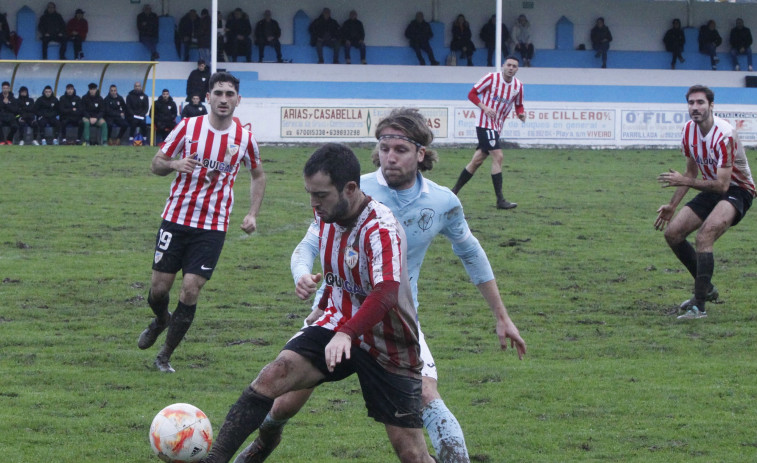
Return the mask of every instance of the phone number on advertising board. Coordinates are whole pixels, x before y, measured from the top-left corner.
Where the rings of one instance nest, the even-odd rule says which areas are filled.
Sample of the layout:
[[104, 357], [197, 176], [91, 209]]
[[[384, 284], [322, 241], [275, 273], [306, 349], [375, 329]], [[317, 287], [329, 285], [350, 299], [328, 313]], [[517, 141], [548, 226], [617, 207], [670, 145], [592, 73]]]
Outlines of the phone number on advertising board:
[[310, 129], [298, 129], [295, 131], [295, 135], [300, 136], [361, 136], [360, 130], [354, 129]]

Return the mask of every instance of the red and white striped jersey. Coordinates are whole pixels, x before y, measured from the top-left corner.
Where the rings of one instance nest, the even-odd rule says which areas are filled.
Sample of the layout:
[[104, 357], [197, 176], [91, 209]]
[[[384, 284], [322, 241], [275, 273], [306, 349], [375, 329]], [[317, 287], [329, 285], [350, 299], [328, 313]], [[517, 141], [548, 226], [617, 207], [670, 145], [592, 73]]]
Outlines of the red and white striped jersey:
[[514, 106], [518, 115], [525, 111], [523, 104], [523, 83], [518, 79], [513, 77], [510, 83], [506, 82], [501, 72], [493, 72], [486, 75], [473, 86], [471, 93], [475, 92], [479, 96], [480, 102], [496, 111], [497, 115], [496, 119], [491, 119], [481, 110], [477, 126], [483, 128], [492, 129], [501, 132], [506, 118]]
[[714, 115], [714, 124], [706, 136], [702, 136], [700, 129], [694, 121], [688, 121], [683, 128], [682, 151], [685, 157], [693, 159], [696, 163], [704, 180], [716, 180], [718, 167], [733, 166], [730, 184], [745, 189], [755, 196], [755, 187], [743, 145], [740, 141], [737, 133], [728, 122]]
[[190, 174], [178, 173], [171, 185], [170, 192], [162, 216], [168, 221], [200, 229], [226, 231], [234, 200], [233, 187], [235, 179], [241, 165], [251, 170], [261, 165], [260, 155], [258, 145], [251, 132], [245, 129], [235, 120], [226, 131], [217, 131], [211, 126], [207, 116], [183, 119], [166, 138], [161, 148], [162, 152], [171, 158], [182, 159], [191, 156], [203, 163]]
[[355, 341], [387, 370], [393, 373], [420, 378], [421, 365], [417, 317], [407, 273], [405, 235], [402, 227], [388, 208], [375, 200], [370, 200], [362, 211], [353, 227], [346, 228], [336, 223], [325, 223], [317, 216], [311, 227], [315, 227], [320, 237], [320, 255], [326, 287], [321, 304], [325, 312], [315, 324], [331, 330], [336, 330], [350, 320], [361, 309], [361, 305], [375, 286], [384, 281], [400, 282], [397, 306], [390, 309], [381, 321]]

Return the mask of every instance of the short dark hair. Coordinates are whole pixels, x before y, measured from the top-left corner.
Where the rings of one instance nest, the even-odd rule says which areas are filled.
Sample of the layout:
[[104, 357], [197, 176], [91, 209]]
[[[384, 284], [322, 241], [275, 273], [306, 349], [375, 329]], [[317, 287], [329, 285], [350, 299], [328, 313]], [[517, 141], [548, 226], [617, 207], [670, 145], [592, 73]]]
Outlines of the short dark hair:
[[3, 81], [1, 85], [0, 83], [0, 86], [9, 86], [10, 88], [10, 83], [7, 81]]
[[[434, 162], [438, 161], [438, 153], [428, 147], [432, 142], [434, 138], [433, 132], [429, 128], [425, 117], [415, 108], [406, 108], [405, 107], [395, 109], [385, 118], [380, 121], [376, 128], [375, 135], [378, 140], [382, 131], [387, 128], [392, 128], [401, 132], [407, 137], [426, 148], [426, 153], [423, 161], [418, 163], [418, 169], [423, 172], [432, 170]], [[377, 149], [372, 152], [372, 160], [375, 166], [379, 167], [380, 163]]]
[[514, 60], [520, 64], [520, 61], [518, 57], [514, 55], [508, 55], [503, 63], [507, 61], [508, 60]]
[[353, 181], [360, 185], [360, 163], [352, 150], [345, 145], [336, 143], [327, 143], [315, 151], [310, 157], [304, 166], [303, 173], [304, 177], [311, 177], [317, 173], [321, 172], [329, 176], [332, 184], [336, 187], [337, 191], [341, 193], [347, 183]]
[[707, 99], [709, 103], [714, 103], [714, 93], [709, 87], [702, 85], [694, 85], [689, 88], [686, 94], [686, 100], [688, 103], [689, 96], [694, 93], [701, 92], [705, 94]]
[[221, 82], [226, 82], [231, 83], [234, 87], [237, 93], [239, 93], [239, 86], [240, 82], [238, 78], [227, 72], [215, 72], [211, 77], [209, 81], [209, 87], [208, 87], [211, 91], [216, 83]]

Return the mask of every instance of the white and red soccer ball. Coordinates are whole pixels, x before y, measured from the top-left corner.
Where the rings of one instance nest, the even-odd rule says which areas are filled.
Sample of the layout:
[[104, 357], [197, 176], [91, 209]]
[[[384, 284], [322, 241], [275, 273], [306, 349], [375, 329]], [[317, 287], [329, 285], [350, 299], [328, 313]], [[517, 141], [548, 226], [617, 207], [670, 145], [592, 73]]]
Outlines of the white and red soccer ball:
[[192, 405], [184, 403], [177, 403], [168, 406], [161, 410], [155, 417], [152, 422], [149, 433], [149, 438], [151, 446], [156, 455], [162, 460], [169, 463], [190, 463], [197, 462], [207, 455], [212, 444], [213, 434], [210, 421], [203, 411]]

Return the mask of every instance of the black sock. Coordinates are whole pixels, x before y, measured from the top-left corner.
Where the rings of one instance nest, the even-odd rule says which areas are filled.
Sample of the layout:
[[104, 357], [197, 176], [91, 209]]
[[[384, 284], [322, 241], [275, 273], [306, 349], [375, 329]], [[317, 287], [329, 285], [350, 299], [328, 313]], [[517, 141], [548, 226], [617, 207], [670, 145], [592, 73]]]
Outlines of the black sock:
[[694, 296], [697, 306], [701, 311], [705, 311], [705, 301], [707, 293], [710, 289], [711, 285], [711, 280], [714, 269], [714, 260], [713, 253], [709, 252], [710, 253], [697, 253], [697, 275], [695, 279]]
[[148, 296], [148, 303], [154, 313], [156, 317], [159, 322], [168, 322], [169, 317], [168, 308], [170, 296], [167, 294], [162, 298], [156, 298], [150, 290]]
[[498, 201], [504, 200], [502, 190], [502, 186], [503, 182], [502, 173], [500, 173], [491, 175], [494, 191]]
[[473, 174], [468, 171], [464, 168], [460, 174], [458, 179], [455, 185], [452, 189], [453, 193], [457, 194], [468, 181], [472, 178]]
[[176, 309], [171, 318], [166, 337], [165, 343], [158, 356], [163, 358], [167, 361], [171, 356], [173, 352], [180, 343], [191, 326], [196, 310], [196, 305], [187, 305], [179, 301]]
[[244, 442], [263, 422], [266, 416], [272, 408], [274, 400], [257, 393], [250, 385], [230, 409], [208, 456], [201, 461], [208, 463], [226, 463], [234, 454]]
[[697, 277], [697, 254], [694, 248], [688, 241], [685, 240], [675, 245], [669, 245], [675, 254], [688, 270], [695, 280]]

